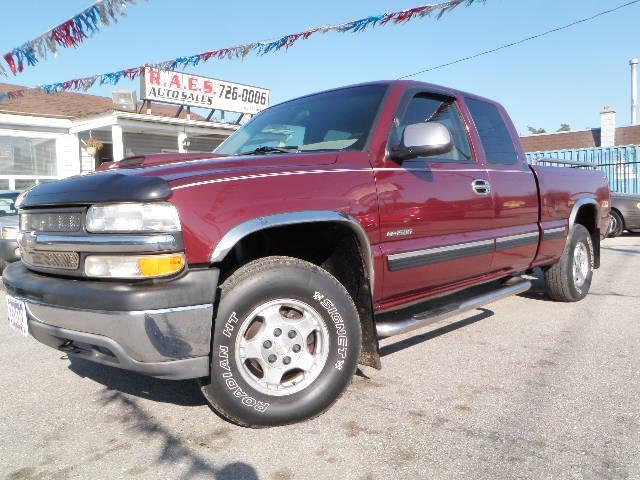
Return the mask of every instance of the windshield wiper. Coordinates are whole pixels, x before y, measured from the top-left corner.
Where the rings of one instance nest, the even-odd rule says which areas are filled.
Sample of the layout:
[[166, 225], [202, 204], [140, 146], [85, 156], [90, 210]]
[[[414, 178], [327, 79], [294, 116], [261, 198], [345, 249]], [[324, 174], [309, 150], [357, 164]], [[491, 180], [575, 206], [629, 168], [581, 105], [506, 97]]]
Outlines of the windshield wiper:
[[242, 152], [236, 155], [256, 155], [272, 153], [299, 153], [299, 146], [287, 146], [279, 147], [265, 146], [261, 146], [252, 151]]

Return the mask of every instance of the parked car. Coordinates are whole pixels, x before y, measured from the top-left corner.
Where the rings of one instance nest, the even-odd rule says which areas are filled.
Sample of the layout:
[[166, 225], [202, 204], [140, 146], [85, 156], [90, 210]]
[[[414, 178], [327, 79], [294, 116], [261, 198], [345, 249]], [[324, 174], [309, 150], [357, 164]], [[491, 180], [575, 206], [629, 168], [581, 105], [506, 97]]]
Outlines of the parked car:
[[[36, 186], [20, 200], [22, 262], [9, 265], [4, 274], [10, 322], [22, 332], [55, 349], [100, 363], [167, 379], [201, 378], [203, 394], [219, 414], [237, 424], [256, 427], [288, 424], [317, 416], [330, 407], [347, 387], [358, 363], [380, 368], [378, 338], [405, 333], [530, 288], [530, 282], [519, 274], [541, 266], [550, 298], [572, 303], [586, 297], [600, 260], [600, 242], [607, 232], [610, 196], [607, 178], [601, 172], [528, 165], [517, 133], [505, 110], [496, 102], [444, 87], [415, 82], [393, 81], [346, 87], [292, 100], [264, 110], [203, 159], [173, 155], [141, 156], [110, 164], [105, 171]], [[445, 309], [431, 310], [424, 301], [454, 293]], [[467, 288], [492, 281], [489, 292], [471, 294]]]
[[15, 206], [15, 202], [20, 192], [12, 191], [4, 192], [0, 192], [0, 275], [7, 264], [19, 259], [19, 253], [17, 241], [18, 227], [18, 211]]
[[626, 230], [633, 232], [640, 232], [640, 194], [635, 194], [615, 193], [612, 193], [612, 203], [610, 217], [610, 224], [608, 236], [612, 238], [620, 236]]

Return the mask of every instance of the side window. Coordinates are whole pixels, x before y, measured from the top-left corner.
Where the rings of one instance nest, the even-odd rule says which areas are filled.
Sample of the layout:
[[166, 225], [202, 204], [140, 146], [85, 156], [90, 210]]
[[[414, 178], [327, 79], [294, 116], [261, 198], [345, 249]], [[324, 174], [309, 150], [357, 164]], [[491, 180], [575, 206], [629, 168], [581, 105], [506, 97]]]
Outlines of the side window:
[[464, 124], [454, 100], [449, 98], [441, 98], [425, 94], [418, 94], [411, 100], [396, 130], [393, 141], [397, 143], [402, 137], [405, 127], [409, 125], [424, 122], [440, 122], [450, 130], [454, 147], [449, 153], [427, 157], [431, 160], [440, 161], [468, 162], [473, 161], [469, 142]]
[[467, 99], [466, 102], [474, 121], [483, 145], [487, 159], [488, 164], [495, 164], [510, 165], [518, 163], [518, 157], [517, 152], [510, 134], [496, 106], [486, 102], [473, 99]]

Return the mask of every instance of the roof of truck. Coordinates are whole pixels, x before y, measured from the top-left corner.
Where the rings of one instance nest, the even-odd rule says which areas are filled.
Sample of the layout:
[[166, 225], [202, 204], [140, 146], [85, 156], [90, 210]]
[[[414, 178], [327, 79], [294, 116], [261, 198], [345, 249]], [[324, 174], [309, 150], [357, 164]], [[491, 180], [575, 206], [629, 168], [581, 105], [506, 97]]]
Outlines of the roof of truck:
[[373, 85], [403, 86], [406, 88], [419, 87], [431, 92], [451, 96], [463, 96], [485, 101], [491, 103], [499, 103], [494, 100], [471, 93], [441, 85], [411, 80], [380, 80], [376, 81], [367, 82], [342, 86], [321, 91], [315, 92], [282, 102], [285, 103], [298, 99], [335, 91], [351, 88]]

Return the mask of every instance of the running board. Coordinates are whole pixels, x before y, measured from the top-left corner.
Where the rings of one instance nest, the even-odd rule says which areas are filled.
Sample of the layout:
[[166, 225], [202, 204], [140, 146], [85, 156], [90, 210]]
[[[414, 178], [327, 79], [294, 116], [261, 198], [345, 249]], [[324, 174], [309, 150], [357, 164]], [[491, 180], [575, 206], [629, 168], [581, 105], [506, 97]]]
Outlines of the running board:
[[502, 299], [528, 291], [533, 286], [529, 280], [520, 280], [515, 283], [510, 284], [488, 293], [474, 297], [464, 301], [438, 309], [416, 314], [408, 319], [393, 321], [383, 321], [377, 322], [376, 329], [379, 338], [386, 338], [410, 332], [463, 313], [473, 310]]

